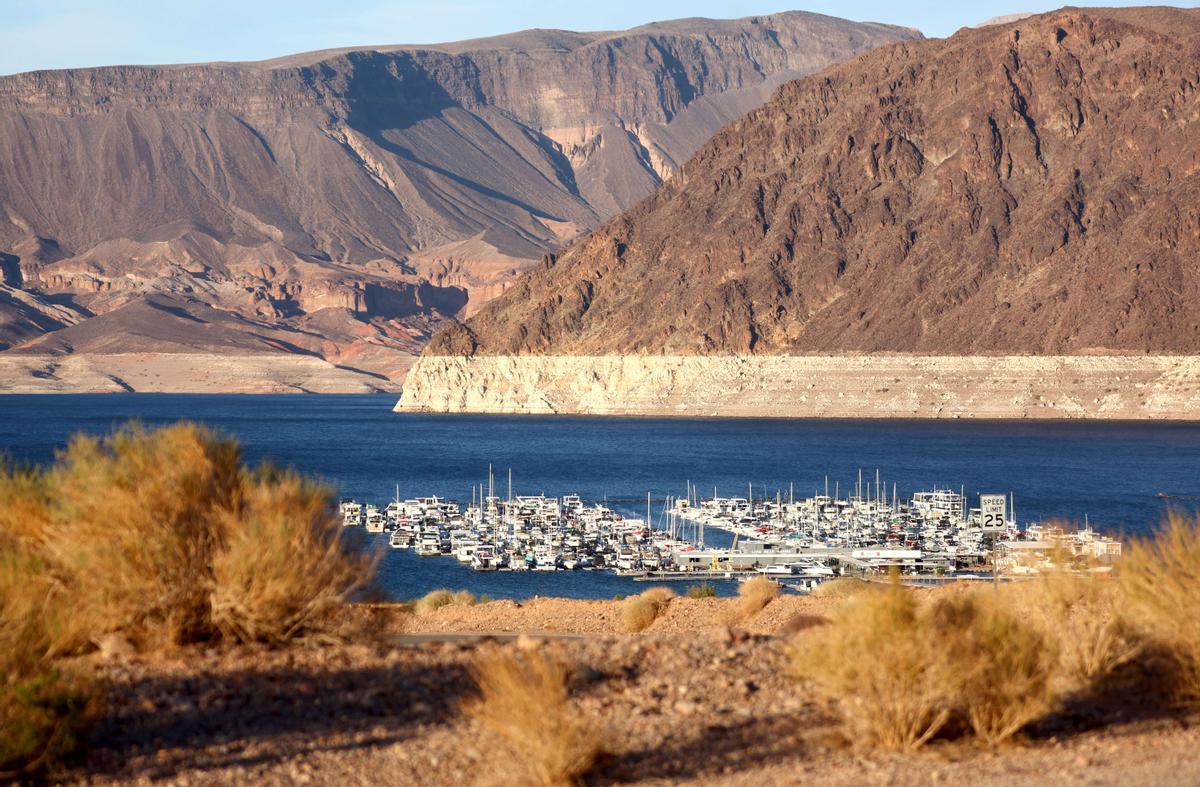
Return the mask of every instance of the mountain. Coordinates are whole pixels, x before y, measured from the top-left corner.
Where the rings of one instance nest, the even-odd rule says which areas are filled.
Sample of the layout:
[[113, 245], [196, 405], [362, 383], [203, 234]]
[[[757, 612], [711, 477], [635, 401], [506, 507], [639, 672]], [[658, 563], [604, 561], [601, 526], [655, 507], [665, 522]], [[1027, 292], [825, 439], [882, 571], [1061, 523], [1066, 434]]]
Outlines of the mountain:
[[963, 31], [949, 39], [894, 45], [780, 88], [768, 104], [722, 131], [655, 194], [527, 276], [465, 324], [436, 338], [429, 353], [452, 351], [465, 338], [481, 353], [726, 352], [793, 353], [843, 351], [1074, 353], [1095, 351], [1192, 352], [1200, 350], [1200, 79], [1200, 10], [1132, 9], [1126, 12], [1065, 11], [1010, 25]]
[[[419, 407], [455, 374], [438, 359], [493, 356], [735, 356], [904, 353], [931, 357], [1200, 355], [1200, 39], [1200, 10], [1140, 9], [1072, 9], [958, 33], [949, 39], [897, 43], [781, 87], [766, 105], [722, 130], [654, 194], [531, 272], [472, 318], [434, 337], [405, 389], [406, 402]], [[1100, 363], [1096, 389], [1079, 408], [1100, 408], [1107, 392], [1123, 393], [1119, 371]], [[1197, 390], [1195, 371], [1173, 371], [1190, 403]], [[875, 386], [881, 393], [904, 381], [898, 376]], [[453, 384], [481, 390], [468, 373]], [[985, 387], [1008, 382], [965, 376]], [[489, 386], [501, 390], [492, 366]]]
[[450, 316], [465, 315], [510, 284], [520, 269], [650, 192], [716, 130], [762, 102], [779, 83], [888, 42], [920, 36], [915, 31], [800, 12], [728, 21], [690, 19], [601, 34], [535, 30], [502, 37], [440, 45], [331, 50], [260, 62], [145, 67], [131, 66], [26, 73], [0, 78], [0, 345], [3, 355], [54, 359], [69, 354], [183, 351], [263, 354], [300, 352], [395, 382], [434, 329]]

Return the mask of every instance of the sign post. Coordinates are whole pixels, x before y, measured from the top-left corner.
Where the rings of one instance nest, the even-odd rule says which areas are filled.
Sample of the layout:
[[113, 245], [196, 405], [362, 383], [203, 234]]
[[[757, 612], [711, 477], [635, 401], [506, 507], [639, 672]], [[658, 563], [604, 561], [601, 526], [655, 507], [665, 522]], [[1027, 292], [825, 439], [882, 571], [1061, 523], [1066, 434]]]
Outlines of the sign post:
[[[984, 533], [998, 534], [1005, 531], [1007, 527], [1006, 516], [1006, 496], [1002, 494], [980, 494], [981, 527]], [[992, 569], [994, 586], [998, 589], [998, 538], [993, 537], [992, 542]]]

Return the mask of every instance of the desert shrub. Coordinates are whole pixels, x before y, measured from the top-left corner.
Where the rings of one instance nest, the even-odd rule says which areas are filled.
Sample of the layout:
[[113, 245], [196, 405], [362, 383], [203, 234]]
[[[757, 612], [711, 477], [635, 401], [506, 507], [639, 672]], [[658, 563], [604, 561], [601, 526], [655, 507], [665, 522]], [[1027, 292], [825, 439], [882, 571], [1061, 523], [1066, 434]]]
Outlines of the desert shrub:
[[458, 605], [472, 606], [478, 602], [475, 596], [466, 590], [453, 591], [446, 589], [435, 589], [416, 601], [413, 608], [415, 615], [428, 615], [445, 606]]
[[706, 582], [689, 587], [686, 593], [687, 598], [694, 599], [709, 598], [717, 596], [716, 588]]
[[26, 549], [41, 545], [48, 534], [47, 527], [50, 517], [51, 495], [42, 473], [30, 468], [14, 468], [0, 461], [0, 537], [7, 540], [6, 551], [19, 546]]
[[1181, 698], [1189, 703], [1200, 703], [1200, 521], [1188, 521], [1182, 515], [1170, 515], [1164, 527], [1153, 538], [1134, 540], [1120, 562], [1120, 582], [1131, 619], [1136, 621], [1149, 639], [1169, 653], [1174, 662], [1176, 688]]
[[1007, 608], [1003, 598], [990, 589], [982, 592], [945, 591], [921, 597], [897, 585], [880, 592], [859, 594], [831, 613], [831, 624], [806, 629], [794, 641], [794, 662], [798, 673], [837, 699], [858, 740], [894, 750], [921, 747], [957, 714], [966, 719], [977, 736], [994, 746], [1049, 710], [1055, 697], [1052, 681], [1058, 658], [1054, 646], [1038, 629]]
[[43, 538], [47, 555], [69, 578], [72, 605], [96, 636], [118, 629], [142, 646], [188, 643], [211, 636], [210, 600], [213, 556], [221, 541], [218, 525], [224, 511], [232, 506], [238, 489], [241, 466], [237, 445], [193, 423], [150, 431], [132, 425], [104, 440], [77, 435], [44, 477], [51, 496], [50, 515]]
[[317, 618], [360, 583], [370, 581], [370, 566], [339, 548], [340, 524], [323, 509], [332, 509], [328, 492], [289, 473], [245, 468], [236, 442], [195, 424], [183, 423], [153, 431], [130, 425], [103, 439], [77, 435], [49, 469], [23, 472], [6, 471], [0, 477], [0, 531], [42, 562], [57, 604], [70, 611], [69, 624], [54, 630], [51, 650], [58, 654], [82, 649], [114, 632], [143, 648], [216, 639], [281, 641], [315, 632]]
[[90, 720], [96, 695], [95, 689], [85, 679], [68, 675], [45, 661], [35, 670], [15, 674], [6, 672], [0, 691], [0, 779], [38, 776], [51, 772], [80, 748], [82, 732]]
[[750, 579], [740, 584], [738, 590], [738, 598], [734, 603], [729, 613], [728, 622], [732, 624], [744, 622], [755, 615], [767, 606], [779, 593], [780, 588], [778, 584], [766, 577], [759, 576]]
[[64, 617], [61, 606], [53, 604], [54, 585], [47, 577], [44, 564], [33, 557], [14, 539], [0, 532], [0, 780], [44, 775], [77, 750], [81, 731], [88, 721], [97, 692], [85, 679], [58, 670], [50, 657]]
[[676, 595], [671, 589], [664, 587], [654, 587], [638, 595], [627, 598], [621, 604], [621, 618], [624, 629], [629, 632], [639, 632], [649, 628], [671, 601]]
[[508, 750], [504, 759], [507, 764], [523, 769], [519, 783], [553, 786], [578, 784], [595, 765], [600, 749], [598, 737], [586, 722], [579, 709], [571, 706], [568, 690], [568, 668], [563, 661], [538, 651], [513, 652], [486, 648], [479, 656], [471, 669], [480, 696], [465, 705], [466, 712], [505, 742]]
[[936, 622], [918, 602], [914, 595], [897, 586], [881, 593], [860, 594], [832, 613], [830, 625], [807, 629], [794, 642], [793, 661], [797, 673], [837, 699], [855, 738], [864, 743], [898, 750], [919, 747], [937, 733], [949, 719], [954, 706], [953, 688], [946, 684], [937, 666], [942, 653]]
[[340, 549], [340, 525], [332, 514], [329, 492], [290, 473], [246, 469], [236, 443], [199, 426], [185, 423], [153, 431], [130, 425], [105, 439], [77, 436], [48, 469], [0, 469], [0, 771], [10, 776], [43, 773], [74, 748], [98, 693], [90, 681], [63, 668], [57, 657], [80, 652], [113, 634], [144, 648], [217, 639], [278, 643], [321, 632], [325, 615], [371, 576], [370, 564]]
[[1004, 597], [992, 590], [969, 592], [950, 592], [941, 594], [929, 601], [933, 628], [940, 634], [942, 653], [933, 670], [954, 692], [953, 700], [965, 714], [975, 735], [989, 745], [997, 745], [1051, 709], [1055, 696], [1051, 683], [1058, 661], [1058, 655], [1053, 643], [1036, 628], [1009, 609]]
[[1043, 574], [1033, 580], [1005, 587], [1002, 595], [1015, 611], [1040, 630], [1045, 638], [1054, 644], [1059, 656], [1059, 676], [1065, 690], [1085, 689], [1137, 657], [1143, 646], [1142, 639], [1126, 617], [1120, 586], [1113, 577], [1103, 574], [1056, 571]]
[[220, 512], [218, 526], [223, 543], [214, 556], [211, 607], [212, 624], [230, 640], [279, 643], [324, 632], [327, 620], [367, 583], [374, 569], [371, 557], [350, 555], [341, 543], [341, 526], [329, 505], [330, 491], [292, 472], [265, 470], [253, 478], [244, 477], [236, 506]]

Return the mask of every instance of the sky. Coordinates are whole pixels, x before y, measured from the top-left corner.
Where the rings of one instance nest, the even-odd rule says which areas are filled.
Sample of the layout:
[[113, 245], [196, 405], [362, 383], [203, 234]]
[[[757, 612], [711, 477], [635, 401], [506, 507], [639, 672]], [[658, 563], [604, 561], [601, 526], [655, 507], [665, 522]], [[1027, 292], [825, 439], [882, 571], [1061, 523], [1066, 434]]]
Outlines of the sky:
[[[534, 27], [579, 30], [620, 30], [653, 21], [693, 16], [732, 18], [792, 10], [805, 10], [857, 20], [871, 20], [919, 28], [926, 36], [941, 37], [995, 16], [1017, 12], [1051, 10], [1066, 3], [1031, 0], [971, 0], [967, 2], [860, 0], [809, 2], [778, 0], [606, 0], [602, 2], [569, 2], [565, 0], [427, 0], [423, 2], [363, 0], [0, 0], [0, 74], [40, 69], [122, 64], [168, 63], [263, 59], [311, 50], [360, 45], [436, 43], [505, 33]], [[1110, 0], [1102, 5], [1146, 5]], [[1181, 6], [1196, 7], [1200, 2], [1180, 2]]]

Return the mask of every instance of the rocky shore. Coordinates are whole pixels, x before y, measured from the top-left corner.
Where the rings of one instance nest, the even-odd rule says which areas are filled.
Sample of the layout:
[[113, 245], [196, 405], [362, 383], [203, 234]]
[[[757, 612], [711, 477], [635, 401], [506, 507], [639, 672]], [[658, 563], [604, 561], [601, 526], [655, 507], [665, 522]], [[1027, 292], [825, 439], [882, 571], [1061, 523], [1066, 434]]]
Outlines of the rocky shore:
[[587, 356], [425, 356], [419, 359], [407, 377], [397, 411], [768, 417], [891, 418], [1195, 419], [1200, 413], [1200, 357], [1187, 355], [1057, 356], [938, 356], [904, 355], [749, 356], [619, 355]]
[[[619, 634], [615, 602], [542, 599], [442, 608], [422, 617], [397, 613], [371, 643], [285, 651], [244, 649], [151, 659], [112, 651], [95, 658], [94, 668], [107, 677], [109, 697], [88, 758], [63, 780], [86, 784], [414, 784], [431, 785], [504, 784], [513, 756], [460, 710], [472, 691], [468, 670], [481, 648], [554, 650], [573, 665], [572, 697], [602, 735], [606, 757], [590, 784], [921, 784], [964, 781], [982, 785], [1024, 783], [1149, 785], [1200, 781], [1200, 764], [1192, 754], [1200, 741], [1195, 719], [1149, 711], [1135, 699], [1084, 713], [1070, 708], [1034, 728], [1016, 744], [990, 751], [962, 741], [935, 742], [917, 755], [863, 750], [841, 732], [835, 708], [791, 677], [789, 629], [816, 621], [829, 599], [779, 597], [738, 630], [719, 624], [727, 599], [676, 599], [645, 634]], [[543, 632], [557, 627], [557, 635], [453, 639], [446, 631], [490, 629]]]

